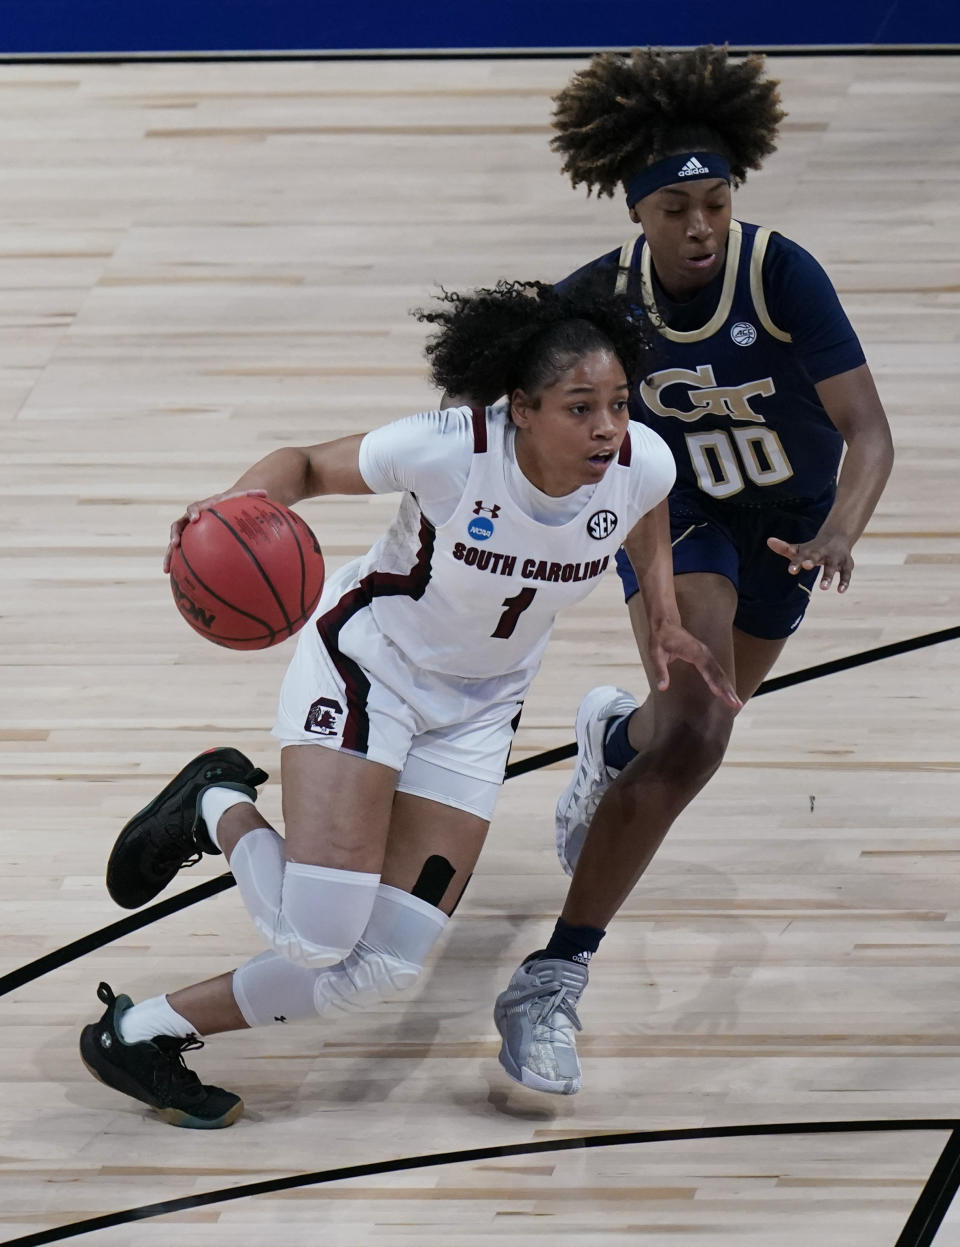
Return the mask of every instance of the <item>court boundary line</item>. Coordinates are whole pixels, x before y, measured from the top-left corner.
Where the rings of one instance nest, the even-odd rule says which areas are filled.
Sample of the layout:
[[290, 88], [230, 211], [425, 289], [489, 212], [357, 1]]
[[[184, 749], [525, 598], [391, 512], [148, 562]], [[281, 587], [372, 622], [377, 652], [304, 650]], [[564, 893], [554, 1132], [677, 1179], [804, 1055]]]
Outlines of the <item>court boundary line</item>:
[[[39, 1247], [102, 1229], [216, 1203], [310, 1185], [320, 1185], [352, 1178], [488, 1159], [537, 1154], [580, 1148], [698, 1139], [784, 1135], [926, 1131], [950, 1131], [950, 1135], [894, 1247], [930, 1247], [960, 1185], [960, 1119], [913, 1119], [905, 1121], [804, 1123], [783, 1123], [604, 1134], [492, 1147], [363, 1164], [262, 1181], [127, 1209], [3, 1241], [0, 1247]], [[0, 978], [0, 996], [118, 938], [235, 885], [233, 875], [228, 872], [79, 939]], [[960, 625], [806, 668], [762, 683], [756, 696], [960, 637]], [[505, 778], [511, 778], [576, 754], [575, 743], [508, 766]]]
[[950, 1131], [948, 1141], [894, 1247], [929, 1247], [960, 1181], [960, 1118], [938, 1119], [782, 1123], [615, 1132], [469, 1149], [347, 1166], [253, 1182], [120, 1210], [4, 1241], [0, 1247], [40, 1247], [94, 1231], [233, 1200], [357, 1178], [492, 1159], [532, 1155], [578, 1149], [648, 1143], [742, 1137], [746, 1138], [844, 1133], [890, 1133], [928, 1131]]
[[[0, 997], [41, 977], [45, 974], [152, 923], [235, 886], [235, 879], [229, 871], [91, 933], [0, 976]], [[783, 675], [763, 682], [754, 697], [951, 640], [960, 639], [960, 625], [890, 643]], [[571, 743], [510, 764], [506, 767], [505, 779], [509, 779], [575, 756], [578, 747]]]

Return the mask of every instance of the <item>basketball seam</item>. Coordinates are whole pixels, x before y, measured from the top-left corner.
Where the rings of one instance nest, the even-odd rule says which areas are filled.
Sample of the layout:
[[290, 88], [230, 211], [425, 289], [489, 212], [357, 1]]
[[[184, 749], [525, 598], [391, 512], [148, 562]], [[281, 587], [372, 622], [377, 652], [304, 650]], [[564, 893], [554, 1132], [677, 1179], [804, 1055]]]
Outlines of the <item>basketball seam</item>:
[[[237, 613], [244, 616], [257, 623], [266, 629], [266, 634], [273, 636], [277, 635], [278, 630], [271, 628], [268, 622], [262, 618], [244, 610], [234, 605], [215, 591], [197, 574], [185, 553], [181, 544], [179, 548], [179, 553], [182, 560], [187, 569], [201, 587], [216, 600]], [[208, 630], [203, 629], [204, 635], [213, 635]]]
[[264, 582], [273, 596], [282, 614], [288, 629], [292, 626], [289, 614], [281, 598], [268, 575], [256, 556], [240, 533], [214, 508], [208, 508], [207, 513], [215, 516], [234, 537], [259, 572]]
[[270, 505], [287, 526], [294, 538], [296, 546], [301, 570], [300, 593], [301, 615], [305, 614], [307, 609], [305, 600], [306, 580], [306, 564], [302, 547], [300, 543], [300, 534], [295, 525], [291, 523], [289, 516], [291, 513], [285, 508], [281, 508], [268, 497], [261, 500]]

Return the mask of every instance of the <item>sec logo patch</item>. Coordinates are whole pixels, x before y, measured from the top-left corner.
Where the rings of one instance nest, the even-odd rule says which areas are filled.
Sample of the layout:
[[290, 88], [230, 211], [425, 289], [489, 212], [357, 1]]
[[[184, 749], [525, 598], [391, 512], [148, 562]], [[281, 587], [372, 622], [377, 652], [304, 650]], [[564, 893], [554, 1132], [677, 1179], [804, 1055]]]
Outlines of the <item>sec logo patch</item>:
[[617, 514], [609, 510], [603, 510], [595, 513], [590, 517], [587, 523], [587, 532], [593, 538], [599, 540], [607, 537], [617, 528], [618, 520]]

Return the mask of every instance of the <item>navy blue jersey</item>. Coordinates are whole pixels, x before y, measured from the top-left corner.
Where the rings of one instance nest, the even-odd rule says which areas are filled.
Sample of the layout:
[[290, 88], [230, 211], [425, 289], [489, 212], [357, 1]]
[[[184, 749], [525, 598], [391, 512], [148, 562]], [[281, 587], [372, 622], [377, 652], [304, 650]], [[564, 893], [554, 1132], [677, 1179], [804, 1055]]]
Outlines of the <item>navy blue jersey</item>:
[[732, 221], [723, 272], [685, 304], [672, 301], [659, 286], [643, 235], [578, 270], [559, 284], [560, 288], [608, 270], [613, 287], [632, 296], [639, 311], [655, 326], [655, 368], [631, 398], [631, 415], [652, 427], [668, 442], [679, 470], [674, 495], [697, 494], [732, 505], [793, 507], [828, 498], [834, 490], [843, 441], [816, 394], [815, 383], [864, 364], [864, 354], [826, 274], [812, 256], [794, 243], [758, 226]]

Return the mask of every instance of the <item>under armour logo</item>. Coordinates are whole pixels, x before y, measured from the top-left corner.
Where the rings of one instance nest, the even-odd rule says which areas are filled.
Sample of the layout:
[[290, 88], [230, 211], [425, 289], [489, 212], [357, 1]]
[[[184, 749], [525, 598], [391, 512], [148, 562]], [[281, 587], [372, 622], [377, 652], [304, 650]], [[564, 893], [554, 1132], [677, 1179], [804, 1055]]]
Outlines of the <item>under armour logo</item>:
[[283, 1015], [275, 1016], [274, 1017], [274, 1021], [280, 1023], [285, 1023], [288, 1019]]
[[476, 500], [473, 515], [478, 516], [485, 512], [494, 520], [498, 518], [499, 514], [501, 508], [499, 504], [495, 504], [491, 507], [485, 506], [481, 500]]

